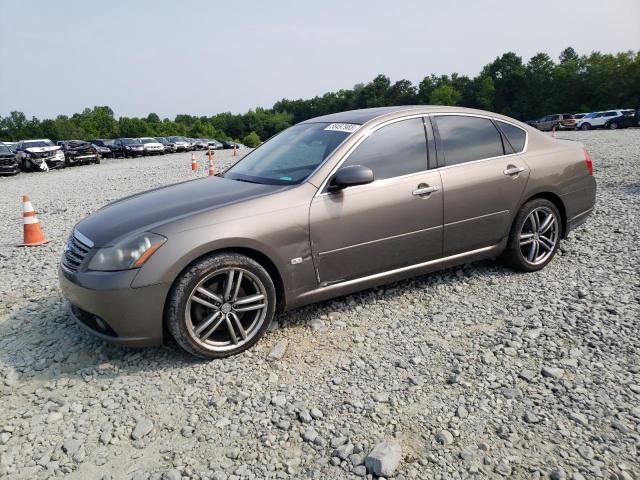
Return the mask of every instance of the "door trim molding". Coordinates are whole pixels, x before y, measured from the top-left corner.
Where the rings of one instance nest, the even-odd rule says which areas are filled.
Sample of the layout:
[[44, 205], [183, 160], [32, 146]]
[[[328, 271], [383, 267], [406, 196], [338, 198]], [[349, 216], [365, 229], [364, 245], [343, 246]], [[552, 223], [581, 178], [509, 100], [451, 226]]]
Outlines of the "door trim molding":
[[343, 247], [318, 253], [318, 257], [335, 253], [350, 249], [356, 248], [364, 246], [370, 245], [381, 242], [400, 238], [412, 235], [426, 232], [438, 229], [442, 229], [444, 225], [438, 225], [436, 226], [427, 228], [392, 236], [377, 239]]

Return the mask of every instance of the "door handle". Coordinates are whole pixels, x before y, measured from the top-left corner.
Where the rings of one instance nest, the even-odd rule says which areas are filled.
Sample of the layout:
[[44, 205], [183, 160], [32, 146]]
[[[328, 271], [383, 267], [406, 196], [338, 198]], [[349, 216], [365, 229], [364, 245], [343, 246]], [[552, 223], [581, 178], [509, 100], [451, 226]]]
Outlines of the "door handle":
[[525, 170], [523, 167], [519, 167], [513, 166], [514, 167], [507, 168], [507, 169], [503, 171], [504, 175], [516, 175], [524, 171]]
[[420, 196], [427, 195], [440, 190], [440, 187], [438, 186], [419, 185], [417, 189], [412, 191], [412, 195], [415, 196]]

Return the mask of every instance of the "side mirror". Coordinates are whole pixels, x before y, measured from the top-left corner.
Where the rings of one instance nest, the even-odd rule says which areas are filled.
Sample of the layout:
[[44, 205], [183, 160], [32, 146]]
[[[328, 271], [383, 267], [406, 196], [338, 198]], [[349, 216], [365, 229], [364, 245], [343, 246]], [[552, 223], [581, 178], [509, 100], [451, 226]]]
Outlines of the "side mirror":
[[374, 181], [374, 176], [373, 172], [370, 168], [360, 165], [352, 165], [340, 169], [333, 178], [330, 184], [329, 190], [334, 191], [342, 189], [347, 187], [366, 184], [370, 183]]

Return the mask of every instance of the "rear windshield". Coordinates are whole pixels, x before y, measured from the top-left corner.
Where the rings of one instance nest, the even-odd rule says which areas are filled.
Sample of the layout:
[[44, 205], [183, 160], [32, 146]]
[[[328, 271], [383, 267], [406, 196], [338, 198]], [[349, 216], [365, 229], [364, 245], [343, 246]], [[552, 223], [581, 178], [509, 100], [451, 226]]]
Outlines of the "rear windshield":
[[254, 183], [277, 185], [297, 184], [303, 182], [325, 159], [340, 144], [358, 127], [353, 124], [351, 131], [341, 124], [317, 123], [295, 125], [272, 138], [246, 156], [224, 174], [225, 178]]

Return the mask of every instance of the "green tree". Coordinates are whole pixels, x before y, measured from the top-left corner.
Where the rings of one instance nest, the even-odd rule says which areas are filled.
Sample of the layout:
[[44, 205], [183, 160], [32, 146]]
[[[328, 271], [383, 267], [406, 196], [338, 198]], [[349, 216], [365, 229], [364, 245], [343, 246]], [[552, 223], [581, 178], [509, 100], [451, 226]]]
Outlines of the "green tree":
[[252, 148], [257, 147], [260, 143], [261, 142], [260, 138], [256, 132], [252, 131], [243, 138], [242, 143], [248, 147]]
[[449, 85], [443, 85], [436, 88], [432, 91], [430, 99], [430, 104], [435, 105], [445, 105], [454, 106], [458, 105], [462, 97], [461, 93], [454, 88], [453, 86]]

